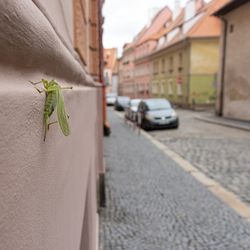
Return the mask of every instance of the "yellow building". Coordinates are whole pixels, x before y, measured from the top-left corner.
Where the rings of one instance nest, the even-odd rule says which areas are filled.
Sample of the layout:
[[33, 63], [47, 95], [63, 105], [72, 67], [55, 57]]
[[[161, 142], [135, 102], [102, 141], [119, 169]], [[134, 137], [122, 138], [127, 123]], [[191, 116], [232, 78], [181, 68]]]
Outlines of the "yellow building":
[[210, 105], [215, 103], [215, 84], [218, 70], [219, 58], [219, 37], [221, 30], [220, 20], [210, 15], [217, 9], [229, 1], [223, 0], [215, 0], [208, 4], [204, 4], [201, 0], [194, 0], [188, 2], [185, 8], [181, 9], [175, 19], [158, 33], [156, 37], [158, 44], [153, 54], [151, 54], [152, 74], [152, 85], [151, 92], [153, 96], [161, 97], [165, 97], [175, 104], [183, 106]]

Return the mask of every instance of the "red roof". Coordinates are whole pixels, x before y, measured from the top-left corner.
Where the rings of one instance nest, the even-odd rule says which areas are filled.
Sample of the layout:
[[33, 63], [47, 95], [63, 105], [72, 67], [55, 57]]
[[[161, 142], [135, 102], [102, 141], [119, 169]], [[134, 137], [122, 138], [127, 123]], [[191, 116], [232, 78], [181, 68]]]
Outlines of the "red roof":
[[207, 9], [205, 10], [205, 14], [203, 18], [199, 21], [194, 26], [188, 33], [187, 36], [190, 37], [208, 37], [219, 36], [221, 32], [221, 24], [219, 19], [211, 15], [214, 13], [214, 12], [223, 6], [231, 0], [214, 0], [209, 4], [207, 5]]
[[[187, 21], [184, 20], [185, 16], [185, 9], [183, 8], [180, 12], [176, 19], [172, 21], [168, 28], [162, 29], [155, 37], [157, 40], [164, 36], [167, 36], [171, 32], [176, 29], [177, 34], [176, 32], [175, 36], [160, 46], [157, 47], [157, 50], [164, 49], [162, 48], [167, 47], [187, 38], [216, 37], [220, 35], [221, 29], [221, 25], [220, 20], [212, 15], [212, 14], [231, 0], [214, 0], [211, 2], [204, 5], [202, 0], [196, 0], [196, 13], [194, 17]], [[184, 28], [187, 23], [192, 21], [193, 19], [194, 23], [191, 28], [184, 32]]]
[[171, 21], [172, 15], [172, 13], [168, 6], [167, 6], [162, 9], [156, 14], [148, 27], [144, 27], [144, 31], [143, 33], [138, 40], [137, 39], [136, 46], [137, 46], [149, 40], [154, 39], [156, 33], [158, 32], [164, 27], [165, 23]]

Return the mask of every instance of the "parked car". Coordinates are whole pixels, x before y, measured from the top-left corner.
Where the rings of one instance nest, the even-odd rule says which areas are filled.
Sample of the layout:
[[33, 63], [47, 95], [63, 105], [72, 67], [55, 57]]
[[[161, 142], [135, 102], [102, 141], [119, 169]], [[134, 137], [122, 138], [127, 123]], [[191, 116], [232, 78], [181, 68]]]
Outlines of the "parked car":
[[118, 111], [123, 111], [127, 108], [129, 107], [130, 98], [126, 96], [118, 96], [116, 99], [114, 106], [114, 109]]
[[108, 93], [106, 96], [106, 104], [109, 106], [114, 106], [117, 96], [117, 94], [115, 93]]
[[128, 116], [127, 118], [132, 121], [136, 122], [137, 118], [137, 113], [139, 104], [141, 101], [141, 99], [132, 99], [131, 101], [130, 99], [128, 110]]
[[162, 99], [159, 98], [155, 99], [146, 99], [141, 101], [138, 108], [138, 122], [141, 127], [146, 130], [158, 128], [178, 128], [179, 124], [179, 120], [178, 116], [176, 112], [172, 107], [170, 103], [170, 102], [165, 99]]

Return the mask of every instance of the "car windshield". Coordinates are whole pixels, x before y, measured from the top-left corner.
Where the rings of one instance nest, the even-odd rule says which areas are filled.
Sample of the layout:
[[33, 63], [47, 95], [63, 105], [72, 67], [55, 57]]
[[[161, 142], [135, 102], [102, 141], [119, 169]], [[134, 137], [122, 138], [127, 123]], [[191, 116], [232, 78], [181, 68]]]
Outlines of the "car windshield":
[[128, 102], [129, 102], [130, 98], [129, 97], [121, 96], [119, 98], [118, 96], [118, 101], [123, 103]]
[[109, 93], [108, 95], [107, 93], [107, 98], [115, 98], [117, 95], [114, 93]]
[[170, 109], [171, 107], [170, 103], [167, 100], [163, 99], [150, 99], [152, 100], [147, 100], [146, 103], [150, 111], [151, 110], [157, 110]]
[[130, 103], [131, 107], [138, 107], [139, 104], [141, 100], [139, 99], [133, 99], [133, 101], [132, 99]]

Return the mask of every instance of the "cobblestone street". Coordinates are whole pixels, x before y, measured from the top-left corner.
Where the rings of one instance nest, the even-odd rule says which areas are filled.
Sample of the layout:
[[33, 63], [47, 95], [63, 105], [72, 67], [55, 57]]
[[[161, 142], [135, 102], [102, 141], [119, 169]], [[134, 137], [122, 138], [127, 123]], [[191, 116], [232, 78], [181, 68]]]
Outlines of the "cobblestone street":
[[[218, 199], [190, 175], [182, 170], [178, 165], [164, 154], [142, 135], [140, 136], [130, 128], [113, 112], [109, 110], [109, 118], [112, 130], [111, 136], [105, 139], [105, 156], [107, 168], [106, 179], [106, 208], [101, 209], [100, 218], [100, 250], [189, 250], [193, 249], [200, 250], [250, 250], [250, 224], [239, 216], [230, 208]], [[225, 128], [220, 127], [215, 134], [211, 135], [213, 128], [205, 123], [204, 127], [197, 130], [198, 121], [194, 120], [192, 126], [185, 127], [185, 120], [194, 119], [187, 113], [181, 117], [181, 126], [179, 130], [160, 131], [150, 133], [175, 150], [179, 150], [185, 158], [190, 159], [194, 157], [196, 165], [201, 153], [199, 164], [203, 164], [204, 159], [210, 159], [210, 165], [221, 166], [221, 164], [215, 165], [216, 161], [223, 162], [223, 167], [229, 165], [224, 174], [236, 164], [233, 156], [240, 153], [243, 160], [242, 166], [249, 164], [249, 159], [245, 152], [249, 146], [246, 134], [239, 137], [240, 131], [228, 138], [224, 138]], [[226, 148], [232, 142], [231, 158], [226, 160], [228, 154]], [[242, 152], [236, 152], [234, 144], [241, 145]], [[197, 149], [191, 150], [194, 143]], [[205, 145], [207, 140], [212, 146]], [[201, 145], [206, 148], [200, 149]], [[209, 152], [210, 146], [213, 151]], [[206, 157], [207, 153], [211, 157]]]
[[233, 192], [243, 201], [250, 204], [250, 134], [249, 132], [208, 123], [194, 119], [197, 115], [202, 116], [203, 112], [195, 112], [184, 110], [179, 110], [178, 113], [180, 117], [180, 128], [177, 130], [164, 130], [151, 132], [151, 135], [160, 141], [194, 165], [208, 176], [222, 184], [227, 189]]

